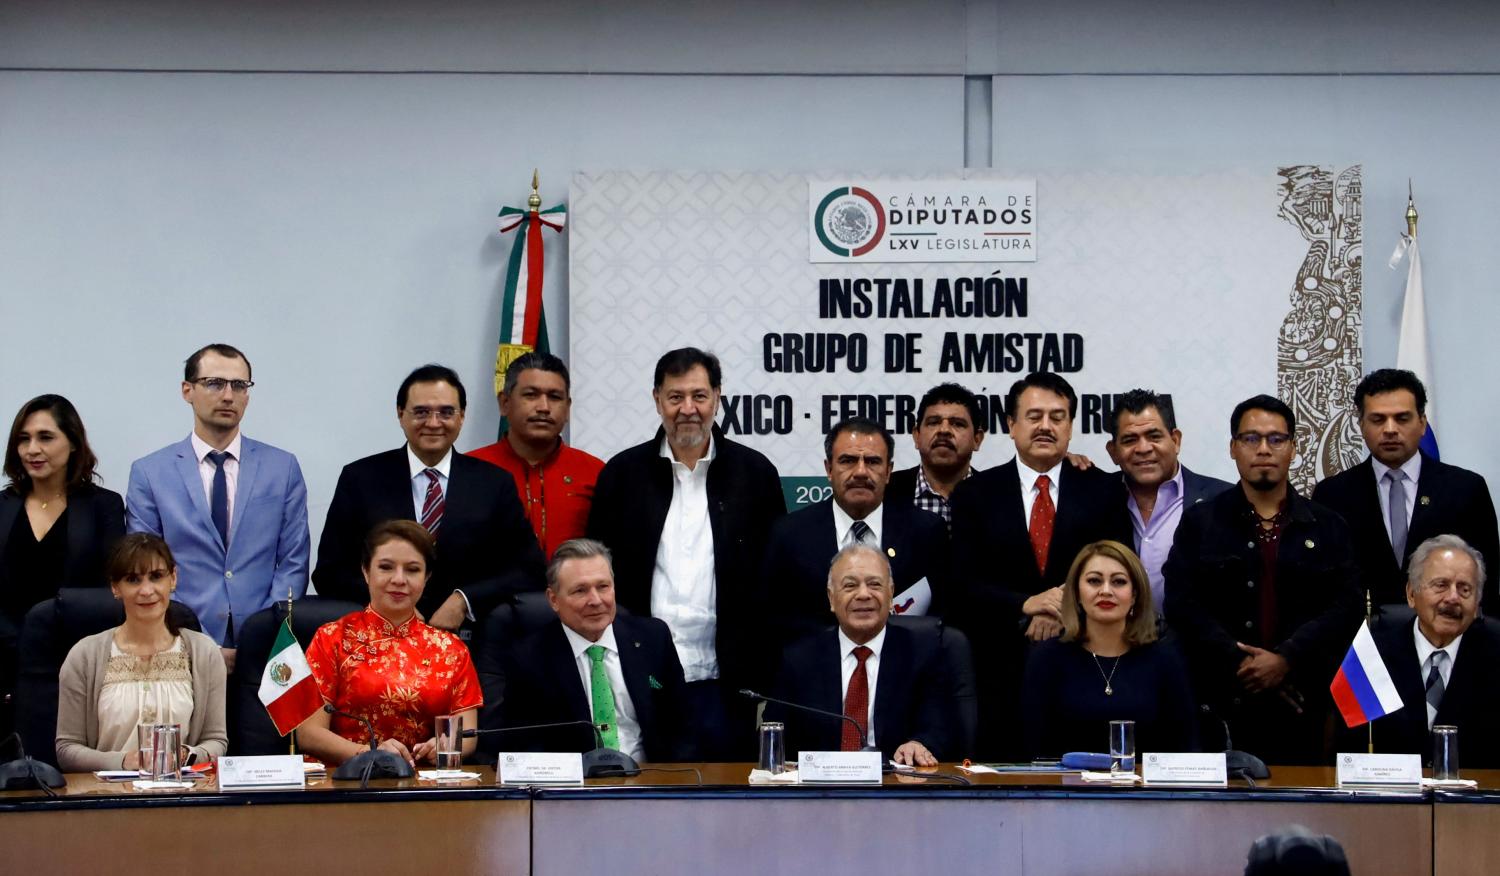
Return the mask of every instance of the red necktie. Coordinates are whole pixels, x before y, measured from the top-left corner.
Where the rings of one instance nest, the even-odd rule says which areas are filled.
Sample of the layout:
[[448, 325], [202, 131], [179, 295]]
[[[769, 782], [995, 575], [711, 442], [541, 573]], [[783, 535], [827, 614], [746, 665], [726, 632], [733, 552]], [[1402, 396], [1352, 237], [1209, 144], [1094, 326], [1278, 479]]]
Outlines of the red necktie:
[[[851, 676], [844, 700], [844, 715], [852, 719], [868, 733], [869, 701], [868, 680], [866, 669], [866, 660], [874, 653], [870, 648], [861, 645], [854, 648], [852, 652], [857, 660], [857, 664]], [[845, 720], [843, 724], [840, 751], [857, 751], [863, 748], [867, 739], [861, 739], [853, 724]]]
[[1053, 533], [1055, 517], [1055, 507], [1049, 493], [1050, 480], [1047, 475], [1041, 475], [1035, 480], [1038, 492], [1031, 511], [1029, 526], [1029, 534], [1038, 569], [1041, 573], [1045, 574], [1051, 537]]
[[435, 538], [440, 527], [445, 506], [445, 500], [440, 484], [438, 471], [430, 468], [424, 472], [430, 481], [425, 495], [420, 524]]

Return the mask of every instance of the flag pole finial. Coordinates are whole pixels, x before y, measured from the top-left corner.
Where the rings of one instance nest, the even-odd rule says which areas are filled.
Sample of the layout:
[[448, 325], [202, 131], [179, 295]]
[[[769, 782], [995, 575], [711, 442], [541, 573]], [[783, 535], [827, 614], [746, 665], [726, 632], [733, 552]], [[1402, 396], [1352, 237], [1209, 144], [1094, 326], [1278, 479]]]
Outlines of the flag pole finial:
[[531, 185], [531, 193], [528, 198], [528, 206], [530, 210], [534, 212], [540, 209], [541, 203], [541, 199], [539, 195], [539, 179], [538, 170], [534, 169]]
[[1408, 202], [1405, 213], [1405, 218], [1409, 236], [1415, 237], [1417, 233], [1418, 214], [1414, 204], [1410, 178], [1408, 184], [1409, 189], [1408, 198]]

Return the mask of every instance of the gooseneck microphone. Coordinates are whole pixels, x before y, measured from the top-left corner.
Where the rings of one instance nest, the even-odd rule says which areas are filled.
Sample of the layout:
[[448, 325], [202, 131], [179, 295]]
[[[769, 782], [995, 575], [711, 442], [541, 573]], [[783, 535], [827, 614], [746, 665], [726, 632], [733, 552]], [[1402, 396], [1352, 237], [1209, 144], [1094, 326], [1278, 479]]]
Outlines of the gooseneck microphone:
[[641, 768], [634, 759], [623, 752], [605, 747], [602, 740], [602, 734], [598, 725], [590, 720], [574, 720], [539, 724], [479, 729], [466, 729], [461, 734], [466, 737], [521, 731], [548, 729], [575, 726], [584, 726], [591, 729], [595, 743], [595, 749], [582, 753], [582, 761], [585, 778], [593, 778], [611, 776], [638, 776]]
[[13, 732], [0, 746], [14, 741], [17, 758], [0, 766], [0, 789], [6, 790], [36, 788], [43, 790], [49, 796], [57, 796], [52, 789], [65, 786], [66, 780], [58, 770], [49, 764], [35, 760], [25, 754], [23, 743], [19, 732]]
[[379, 750], [373, 725], [367, 718], [337, 708], [331, 704], [325, 703], [323, 710], [328, 714], [341, 716], [358, 722], [364, 726], [367, 732], [369, 750], [361, 753], [346, 761], [334, 770], [332, 778], [336, 780], [360, 780], [362, 789], [367, 787], [369, 778], [410, 778], [414, 775], [412, 765], [394, 752]]
[[838, 712], [834, 712], [764, 695], [749, 689], [740, 689], [737, 693], [750, 699], [773, 703], [813, 714], [842, 720], [847, 722], [855, 728], [862, 743], [861, 751], [879, 751], [879, 748], [868, 743], [868, 735], [861, 723], [851, 716]]

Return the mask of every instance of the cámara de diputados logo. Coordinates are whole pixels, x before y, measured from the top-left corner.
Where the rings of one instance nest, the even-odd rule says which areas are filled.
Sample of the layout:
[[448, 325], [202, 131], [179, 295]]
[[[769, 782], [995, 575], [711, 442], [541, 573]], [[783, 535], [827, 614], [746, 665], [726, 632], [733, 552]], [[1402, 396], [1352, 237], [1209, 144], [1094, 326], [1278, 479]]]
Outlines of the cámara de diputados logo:
[[1034, 180], [809, 180], [809, 245], [811, 262], [1021, 262], [1037, 260], [1037, 235], [1036, 186]]

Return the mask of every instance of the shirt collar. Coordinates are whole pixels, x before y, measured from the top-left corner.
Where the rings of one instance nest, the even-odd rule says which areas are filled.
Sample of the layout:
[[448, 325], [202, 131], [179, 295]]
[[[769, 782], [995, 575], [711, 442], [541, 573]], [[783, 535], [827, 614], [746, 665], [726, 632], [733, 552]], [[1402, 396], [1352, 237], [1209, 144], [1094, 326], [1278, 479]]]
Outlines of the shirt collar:
[[[836, 540], [837, 544], [842, 545], [848, 537], [850, 529], [855, 521], [835, 500], [829, 499], [833, 513]], [[871, 530], [877, 543], [882, 543], [883, 502], [862, 520]]]
[[[914, 495], [919, 497], [925, 494], [935, 496], [939, 495], [932, 488], [930, 482], [926, 477], [924, 468], [919, 464], [916, 468], [916, 485]], [[964, 480], [966, 480], [979, 470], [971, 464], [964, 476]], [[1022, 465], [1018, 461], [1018, 466]]]
[[[658, 454], [675, 465], [686, 466], [674, 457], [667, 437], [664, 431]], [[715, 458], [717, 449], [717, 442], [711, 430], [710, 432], [708, 449], [704, 456], [699, 460], [698, 465], [702, 465], [711, 462]], [[698, 470], [695, 466], [694, 471]]]
[[[190, 435], [190, 441], [199, 464], [204, 463], [209, 453], [215, 450], [194, 431]], [[241, 457], [242, 435], [237, 431], [231, 442], [226, 446], [225, 451], [232, 459], [239, 461]]]
[[1058, 487], [1060, 472], [1064, 462], [1060, 461], [1046, 472], [1036, 472], [1028, 466], [1017, 457], [1016, 462], [1023, 493], [1030, 494], [1034, 492], [1037, 479], [1043, 474], [1048, 476], [1052, 487]]
[[[1185, 496], [1185, 481], [1182, 467], [1179, 463], [1178, 470], [1174, 477], [1158, 485], [1156, 500], [1156, 509], [1164, 509]], [[1128, 507], [1136, 510], [1139, 514], [1139, 507], [1134, 493], [1129, 490], [1128, 485], [1126, 490]], [[1153, 520], [1157, 514], [1153, 511]]]
[[535, 467], [546, 468], [552, 465], [559, 457], [565, 443], [560, 437], [554, 447], [539, 463], [533, 464], [520, 455], [511, 443], [508, 431], [498, 442], [501, 455], [513, 461], [523, 467]]
[[565, 624], [561, 625], [575, 659], [583, 657], [588, 648], [596, 644], [605, 648], [607, 652], [619, 653], [613, 630], [612, 622], [604, 631], [597, 642], [591, 642]]
[[410, 477], [414, 480], [429, 468], [435, 469], [444, 481], [448, 479], [452, 461], [453, 451], [451, 447], [436, 465], [428, 466], [419, 459], [409, 445], [405, 447], [409, 465]]
[[1450, 666], [1456, 663], [1456, 656], [1463, 634], [1456, 637], [1447, 645], [1440, 649], [1433, 645], [1427, 638], [1420, 628], [1420, 619], [1414, 621], [1413, 632], [1419, 666], [1425, 666], [1430, 656], [1434, 651], [1441, 650], [1447, 652]]
[[[1405, 474], [1408, 482], [1414, 485], [1419, 482], [1422, 458], [1422, 454], [1419, 452], [1414, 454], [1409, 460], [1400, 466], [1400, 470]], [[1373, 470], [1377, 485], [1383, 487], [1385, 475], [1393, 469], [1372, 456], [1371, 461]]]
[[378, 629], [382, 631], [388, 636], [406, 638], [414, 632], [413, 625], [419, 622], [415, 615], [399, 625], [393, 623], [374, 609], [372, 605], [367, 605], [366, 610], [367, 620]]
[[[849, 656], [857, 644], [846, 635], [840, 627], [837, 632], [840, 645], [840, 659]], [[881, 629], [879, 633], [864, 645], [872, 651], [874, 657], [879, 658], [888, 626]]]

